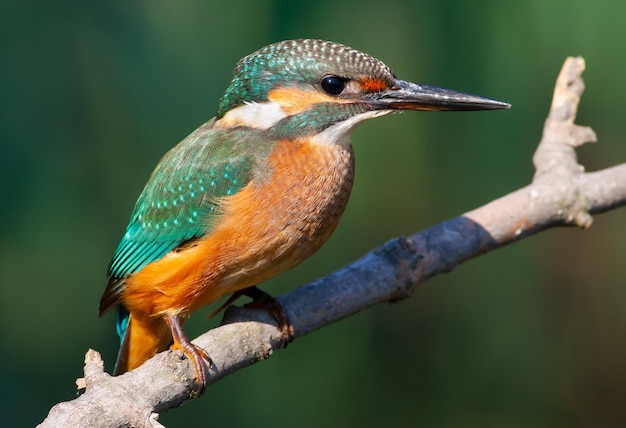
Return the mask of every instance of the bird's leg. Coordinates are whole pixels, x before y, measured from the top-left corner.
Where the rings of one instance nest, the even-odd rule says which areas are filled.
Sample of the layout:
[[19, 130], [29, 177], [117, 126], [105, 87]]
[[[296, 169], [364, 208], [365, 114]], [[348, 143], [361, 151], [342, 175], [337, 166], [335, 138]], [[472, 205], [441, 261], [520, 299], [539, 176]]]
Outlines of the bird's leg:
[[256, 307], [266, 310], [270, 315], [278, 324], [281, 332], [282, 346], [284, 349], [294, 338], [294, 329], [283, 307], [274, 297], [255, 286], [251, 286], [234, 292], [224, 303], [210, 314], [209, 317], [214, 316], [236, 301], [239, 297], [244, 296], [250, 297], [254, 300], [243, 307]]
[[206, 386], [208, 369], [207, 364], [212, 366], [213, 363], [206, 351], [199, 347], [191, 343], [184, 333], [179, 317], [175, 315], [166, 315], [164, 318], [171, 331], [174, 342], [170, 349], [177, 349], [182, 350], [187, 357], [191, 360], [194, 366], [196, 379], [196, 386], [194, 393], [199, 396], [203, 393]]
[[225, 302], [216, 309], [209, 314], [207, 318], [211, 318], [216, 315], [236, 301], [237, 299], [243, 295], [242, 290], [237, 290], [239, 291], [234, 292]]
[[243, 307], [256, 307], [266, 310], [278, 324], [282, 339], [282, 347], [286, 348], [288, 344], [294, 339], [294, 328], [290, 321], [286, 312], [282, 305], [271, 295], [255, 286], [253, 286], [237, 291], [233, 296], [238, 294], [247, 296], [254, 300]]

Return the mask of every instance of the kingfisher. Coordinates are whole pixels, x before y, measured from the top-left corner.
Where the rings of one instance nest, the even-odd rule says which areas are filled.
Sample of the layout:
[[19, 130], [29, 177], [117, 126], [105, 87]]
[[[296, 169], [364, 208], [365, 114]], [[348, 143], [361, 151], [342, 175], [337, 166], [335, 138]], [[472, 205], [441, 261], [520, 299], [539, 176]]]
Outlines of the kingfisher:
[[278, 322], [285, 345], [293, 335], [293, 328], [278, 302], [255, 286], [299, 264], [316, 252], [335, 230], [349, 199], [354, 177], [354, 156], [349, 135], [355, 127], [366, 120], [404, 110], [449, 111], [487, 110], [509, 108], [507, 103], [451, 90], [400, 80], [388, 66], [372, 56], [338, 43], [312, 39], [298, 39], [271, 44], [241, 59], [234, 70], [232, 81], [218, 104], [215, 116], [166, 153], [154, 170], [135, 204], [127, 227], [109, 265], [108, 284], [100, 302], [100, 316], [116, 305], [118, 309], [117, 328], [121, 343], [114, 374], [120, 374], [137, 367], [157, 353], [169, 348], [182, 350], [194, 365], [197, 392], [202, 392], [206, 384], [210, 356], [186, 337], [182, 326], [194, 311], [227, 296], [248, 295], [266, 307]]

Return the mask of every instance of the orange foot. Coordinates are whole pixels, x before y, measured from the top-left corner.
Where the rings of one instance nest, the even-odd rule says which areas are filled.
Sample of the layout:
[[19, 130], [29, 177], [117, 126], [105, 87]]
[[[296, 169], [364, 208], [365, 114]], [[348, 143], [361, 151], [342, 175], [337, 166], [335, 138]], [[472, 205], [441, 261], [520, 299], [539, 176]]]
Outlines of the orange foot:
[[205, 391], [208, 374], [208, 366], [213, 364], [212, 360], [205, 350], [191, 343], [183, 331], [179, 317], [172, 315], [166, 315], [165, 319], [172, 333], [174, 343], [170, 349], [178, 350], [182, 350], [187, 357], [191, 360], [194, 366], [196, 381], [196, 387], [194, 390], [194, 395], [200, 396]]
[[243, 306], [246, 307], [254, 307], [266, 310], [278, 324], [279, 330], [281, 331], [282, 347], [286, 348], [288, 344], [294, 339], [294, 328], [290, 321], [286, 312], [282, 305], [272, 296], [268, 293], [254, 286], [239, 291], [235, 294], [239, 293], [247, 296], [253, 299], [253, 301]]
[[254, 307], [266, 310], [274, 320], [278, 323], [278, 327], [281, 332], [282, 346], [284, 349], [294, 338], [294, 328], [290, 321], [286, 312], [283, 307], [274, 297], [255, 286], [253, 286], [237, 291], [227, 299], [228, 300], [209, 316], [213, 316], [224, 309], [242, 296], [248, 296], [254, 300], [243, 307]]

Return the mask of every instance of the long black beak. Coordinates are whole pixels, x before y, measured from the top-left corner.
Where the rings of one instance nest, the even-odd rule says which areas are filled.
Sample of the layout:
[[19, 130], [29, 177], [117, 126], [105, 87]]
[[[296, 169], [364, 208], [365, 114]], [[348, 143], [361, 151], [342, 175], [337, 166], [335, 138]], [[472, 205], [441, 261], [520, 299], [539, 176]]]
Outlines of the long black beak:
[[392, 87], [383, 91], [371, 94], [369, 105], [378, 110], [414, 110], [437, 111], [464, 111], [506, 109], [510, 108], [510, 104], [503, 102], [461, 92], [426, 85], [422, 85], [397, 79]]

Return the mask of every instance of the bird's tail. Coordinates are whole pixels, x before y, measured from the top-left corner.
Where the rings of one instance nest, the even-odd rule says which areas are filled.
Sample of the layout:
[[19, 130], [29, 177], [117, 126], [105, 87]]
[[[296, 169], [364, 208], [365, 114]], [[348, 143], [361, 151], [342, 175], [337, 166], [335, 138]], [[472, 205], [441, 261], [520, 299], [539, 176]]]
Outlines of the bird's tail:
[[165, 322], [161, 317], [139, 318], [132, 316], [124, 307], [120, 305], [118, 311], [117, 329], [121, 339], [121, 343], [114, 371], [114, 375], [120, 375], [137, 367], [156, 354], [167, 349], [171, 345], [172, 341], [171, 331]]

